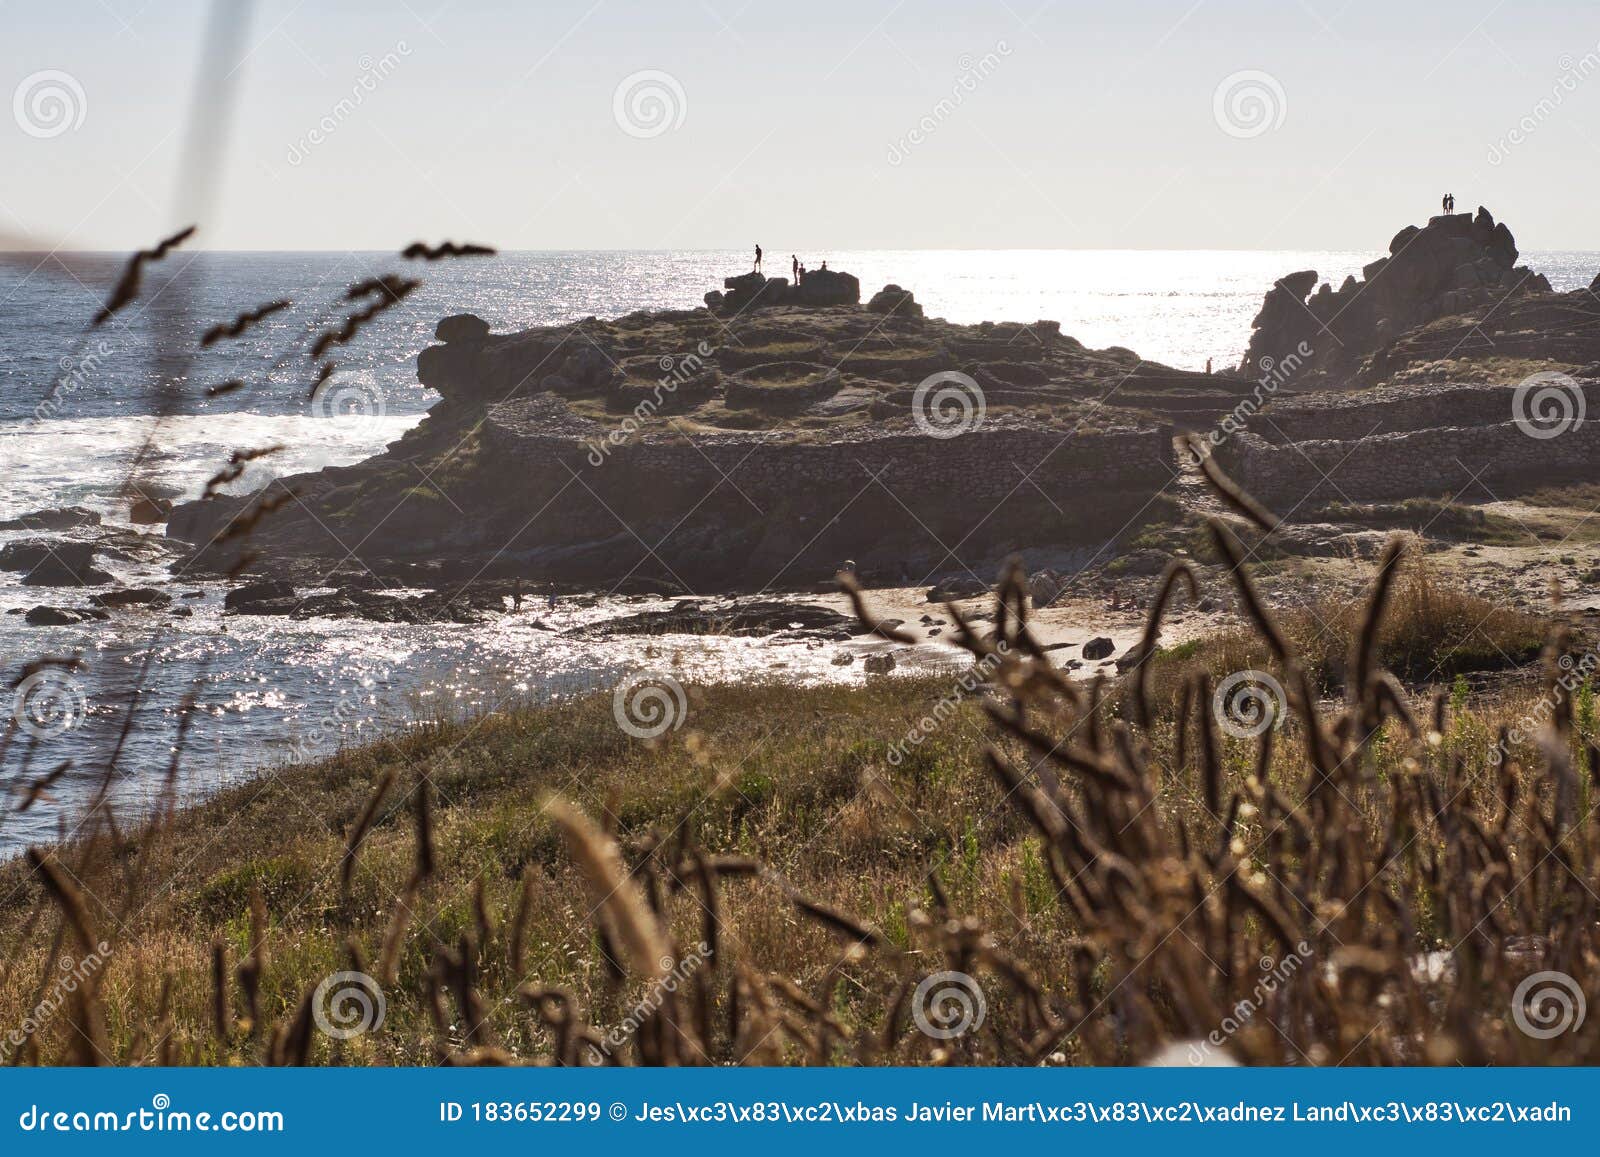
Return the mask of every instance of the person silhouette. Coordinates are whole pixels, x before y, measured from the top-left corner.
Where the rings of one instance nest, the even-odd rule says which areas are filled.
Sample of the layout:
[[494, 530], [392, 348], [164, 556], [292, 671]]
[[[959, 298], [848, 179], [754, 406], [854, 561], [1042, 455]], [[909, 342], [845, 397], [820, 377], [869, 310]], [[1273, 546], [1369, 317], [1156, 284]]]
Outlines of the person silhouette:
[[1450, 210], [1450, 196], [1447, 192], [1441, 199], [1441, 211], [1448, 214]]
[[755, 247], [754, 262], [753, 271], [760, 271], [762, 262], [762, 249], [758, 242]]
[[800, 266], [796, 255], [791, 254], [792, 278], [797, 285], [799, 281]]
[[820, 265], [820, 271], [827, 271], [827, 264], [826, 260], [823, 260]]

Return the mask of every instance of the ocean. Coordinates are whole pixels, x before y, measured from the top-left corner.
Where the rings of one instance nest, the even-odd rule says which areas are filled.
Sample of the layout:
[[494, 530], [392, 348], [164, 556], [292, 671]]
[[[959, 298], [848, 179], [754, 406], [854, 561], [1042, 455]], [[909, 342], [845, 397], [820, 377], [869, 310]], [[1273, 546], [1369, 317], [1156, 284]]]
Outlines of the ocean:
[[[0, 262], [0, 518], [77, 504], [125, 525], [128, 504], [118, 496], [137, 456], [141, 483], [177, 498], [194, 497], [235, 448], [282, 445], [286, 450], [251, 464], [232, 490], [250, 490], [276, 475], [359, 461], [401, 436], [438, 398], [415, 381], [415, 358], [441, 316], [469, 310], [498, 331], [650, 309], [697, 307], [706, 291], [750, 267], [746, 252], [540, 252], [419, 265], [380, 253], [185, 253], [180, 250], [149, 270], [140, 300], [99, 328], [87, 328], [123, 265], [118, 255], [9, 255]], [[0, 767], [0, 789], [73, 761], [46, 801], [0, 821], [0, 850], [68, 831], [84, 800], [110, 774], [116, 799], [132, 809], [152, 802], [168, 774], [185, 695], [198, 703], [174, 775], [185, 798], [201, 796], [284, 763], [376, 737], [394, 726], [602, 685], [632, 666], [669, 665], [682, 680], [767, 675], [803, 681], [859, 679], [861, 666], [838, 667], [816, 646], [771, 647], [754, 640], [640, 642], [633, 653], [563, 635], [563, 630], [616, 613], [620, 600], [576, 598], [483, 626], [374, 626], [363, 621], [222, 617], [222, 584], [171, 577], [163, 565], [131, 557], [102, 563], [124, 584], [161, 586], [194, 612], [189, 618], [131, 612], [85, 628], [28, 628], [19, 613], [41, 602], [82, 603], [77, 593], [21, 587], [19, 572], [0, 572], [0, 709], [26, 664], [44, 655], [79, 657], [77, 673], [44, 690], [58, 696], [71, 727], [36, 743], [12, 742]], [[1187, 369], [1237, 365], [1262, 296], [1277, 276], [1312, 268], [1335, 284], [1377, 256], [1376, 252], [1032, 251], [857, 251], [799, 256], [859, 276], [865, 296], [891, 281], [911, 290], [929, 314], [958, 322], [1052, 320], [1089, 347], [1126, 346], [1148, 359]], [[424, 286], [347, 348], [333, 386], [345, 403], [334, 414], [309, 401], [305, 338], [339, 316], [346, 285], [388, 271], [423, 277]], [[1550, 252], [1522, 256], [1561, 290], [1587, 285], [1600, 267], [1598, 253]], [[198, 351], [201, 333], [251, 307], [280, 299], [293, 302], [239, 339]], [[787, 276], [790, 254], [768, 252], [767, 273]], [[230, 379], [245, 386], [209, 400], [205, 388]], [[0, 531], [0, 546], [29, 535]]]

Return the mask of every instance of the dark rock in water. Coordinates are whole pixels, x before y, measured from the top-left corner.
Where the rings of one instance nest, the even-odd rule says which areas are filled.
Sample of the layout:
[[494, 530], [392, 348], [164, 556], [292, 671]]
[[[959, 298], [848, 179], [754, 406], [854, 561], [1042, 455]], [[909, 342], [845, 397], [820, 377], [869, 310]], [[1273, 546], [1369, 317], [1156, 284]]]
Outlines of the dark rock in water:
[[436, 340], [447, 343], [476, 341], [488, 337], [490, 330], [489, 324], [483, 319], [471, 313], [464, 313], [445, 317], [438, 322], [435, 331]]
[[713, 290], [707, 292], [704, 296], [703, 300], [707, 308], [714, 311], [723, 308], [725, 301], [724, 295], [721, 291]]
[[116, 581], [110, 574], [93, 566], [95, 550], [94, 544], [59, 540], [40, 540], [34, 539], [11, 544], [0, 552], [0, 569], [14, 570], [28, 568], [22, 581], [25, 586], [84, 586], [103, 585]]
[[28, 530], [33, 531], [57, 531], [99, 526], [103, 522], [100, 513], [82, 507], [74, 506], [42, 510], [22, 515], [15, 519], [0, 522], [0, 531]]
[[224, 599], [224, 613], [247, 615], [289, 615], [298, 603], [293, 585], [283, 580], [270, 579], [248, 583], [228, 591]]
[[94, 595], [91, 600], [96, 606], [108, 609], [121, 609], [133, 607], [152, 608], [165, 608], [173, 602], [171, 596], [163, 592], [150, 588], [128, 588], [108, 593]]
[[28, 571], [32, 570], [50, 556], [51, 547], [57, 546], [53, 539], [37, 538], [25, 538], [17, 542], [6, 542], [5, 546], [0, 546], [0, 570], [11, 570]]
[[864, 656], [863, 667], [867, 674], [885, 674], [893, 670], [897, 664], [895, 655], [891, 652], [882, 652]]
[[60, 626], [75, 625], [86, 622], [107, 619], [106, 613], [82, 609], [64, 608], [40, 605], [32, 608], [26, 612], [25, 621], [29, 626]]
[[737, 636], [763, 636], [792, 632], [799, 637], [842, 639], [867, 632], [855, 618], [824, 607], [763, 599], [737, 602], [706, 602], [698, 600], [683, 600], [670, 609], [643, 612], [576, 629], [570, 634], [603, 637], [626, 634], [691, 634]]
[[1106, 658], [1113, 654], [1115, 647], [1113, 640], [1107, 637], [1094, 637], [1083, 645], [1082, 653], [1084, 658], [1090, 660], [1098, 660]]
[[164, 522], [173, 510], [173, 503], [171, 499], [141, 497], [132, 503], [130, 509], [130, 520], [136, 524], [146, 525]]

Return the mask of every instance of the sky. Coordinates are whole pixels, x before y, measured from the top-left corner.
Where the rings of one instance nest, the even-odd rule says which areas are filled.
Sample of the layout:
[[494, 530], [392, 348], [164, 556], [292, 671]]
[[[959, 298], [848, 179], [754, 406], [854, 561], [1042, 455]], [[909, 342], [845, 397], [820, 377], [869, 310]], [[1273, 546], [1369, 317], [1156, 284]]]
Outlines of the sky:
[[[979, 248], [1375, 249], [1454, 191], [1460, 209], [1484, 204], [1514, 229], [1522, 249], [1600, 249], [1600, 7], [1591, 0], [856, 0], [395, 0], [256, 0], [208, 39], [209, 4], [168, 0], [0, 0], [0, 197], [0, 248], [126, 249], [147, 244], [190, 216], [202, 217], [197, 243], [220, 249], [388, 249], [418, 238], [470, 240], [515, 249], [805, 248]], [[196, 97], [208, 66], [232, 98], [216, 109], [218, 149], [197, 148]]]

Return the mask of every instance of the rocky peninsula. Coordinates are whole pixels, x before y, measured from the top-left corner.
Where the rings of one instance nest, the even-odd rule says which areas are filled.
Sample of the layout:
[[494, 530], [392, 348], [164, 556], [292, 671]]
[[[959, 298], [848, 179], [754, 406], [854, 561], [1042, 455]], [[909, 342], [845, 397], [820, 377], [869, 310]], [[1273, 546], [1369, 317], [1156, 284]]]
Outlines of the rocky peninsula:
[[[525, 592], [554, 588], [697, 595], [828, 591], [841, 565], [880, 589], [931, 583], [934, 596], [977, 594], [1006, 557], [1025, 559], [1041, 606], [1085, 585], [1125, 588], [1132, 606], [1169, 557], [1194, 550], [1196, 516], [1207, 512], [1184, 437], [1190, 435], [1287, 520], [1264, 552], [1317, 559], [1366, 553], [1396, 525], [1450, 536], [1476, 560], [1495, 526], [1530, 517], [1518, 495], [1600, 480], [1595, 425], [1579, 420], [1600, 389], [1600, 299], [1592, 289], [1559, 294], [1519, 261], [1513, 234], [1485, 209], [1406, 227], [1362, 276], [1334, 289], [1307, 269], [1269, 287], [1239, 368], [1209, 375], [1149, 363], [1127, 348], [1088, 349], [1051, 320], [960, 325], [927, 316], [911, 291], [888, 284], [864, 301], [855, 276], [819, 269], [797, 286], [756, 273], [732, 277], [698, 309], [654, 311], [505, 333], [470, 313], [445, 317], [417, 359], [417, 378], [440, 398], [423, 420], [376, 458], [277, 480], [256, 493], [177, 504], [153, 546], [175, 553], [174, 572], [233, 576], [243, 583], [230, 613], [363, 615], [379, 621], [478, 621]], [[41, 512], [37, 545], [16, 544], [0, 566], [97, 582], [94, 545], [51, 551], [49, 512]], [[167, 606], [109, 592], [87, 608], [38, 608], [41, 623], [102, 618], [120, 605]], [[777, 604], [757, 604], [740, 629], [785, 618]], [[1575, 417], [1550, 436], [1564, 404]], [[434, 592], [396, 599], [388, 587]], [[1593, 560], [1569, 559], [1576, 578]]]

